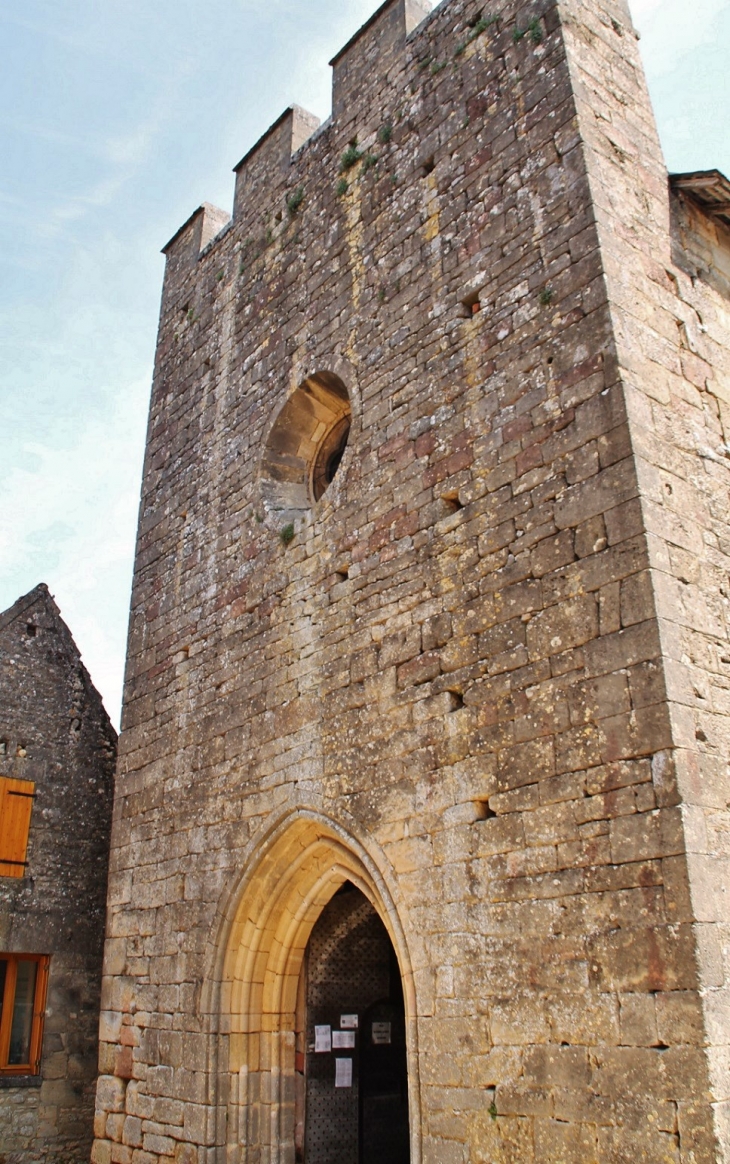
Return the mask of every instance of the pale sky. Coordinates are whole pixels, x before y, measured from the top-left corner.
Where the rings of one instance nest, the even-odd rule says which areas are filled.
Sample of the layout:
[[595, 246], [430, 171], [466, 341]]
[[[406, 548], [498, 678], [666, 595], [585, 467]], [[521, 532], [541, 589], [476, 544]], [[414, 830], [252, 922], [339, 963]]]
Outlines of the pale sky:
[[[42, 580], [53, 592], [114, 722], [118, 723], [141, 466], [163, 264], [160, 248], [202, 200], [230, 209], [233, 191], [231, 168], [286, 106], [295, 102], [325, 118], [330, 110], [330, 77], [327, 62], [378, 5], [375, 0], [189, 0], [27, 0], [0, 10], [3, 68], [0, 78], [0, 453], [0, 612]], [[669, 171], [718, 168], [730, 176], [729, 81], [730, 0], [631, 0]]]

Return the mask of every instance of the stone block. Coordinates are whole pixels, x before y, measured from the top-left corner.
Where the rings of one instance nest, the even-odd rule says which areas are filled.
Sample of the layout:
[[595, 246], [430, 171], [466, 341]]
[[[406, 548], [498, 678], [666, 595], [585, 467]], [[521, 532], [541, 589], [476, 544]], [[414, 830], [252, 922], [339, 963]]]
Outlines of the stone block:
[[96, 1139], [93, 1144], [91, 1155], [92, 1164], [112, 1164], [112, 1145], [109, 1141]]

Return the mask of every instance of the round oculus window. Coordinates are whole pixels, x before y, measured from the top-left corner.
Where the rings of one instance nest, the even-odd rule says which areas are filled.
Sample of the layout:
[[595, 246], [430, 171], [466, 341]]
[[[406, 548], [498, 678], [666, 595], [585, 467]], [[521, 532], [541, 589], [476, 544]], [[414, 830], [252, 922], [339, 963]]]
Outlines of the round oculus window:
[[352, 414], [347, 390], [340, 378], [330, 372], [319, 372], [307, 378], [283, 405], [269, 433], [262, 461], [262, 489], [265, 503], [270, 510], [295, 515], [312, 507], [325, 493], [338, 471], [348, 442]]

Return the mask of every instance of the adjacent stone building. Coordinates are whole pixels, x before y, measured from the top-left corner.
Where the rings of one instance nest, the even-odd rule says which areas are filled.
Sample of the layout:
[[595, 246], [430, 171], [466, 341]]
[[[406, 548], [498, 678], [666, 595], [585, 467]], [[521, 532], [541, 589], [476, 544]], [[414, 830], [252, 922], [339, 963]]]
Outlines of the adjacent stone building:
[[728, 974], [730, 479], [730, 185], [715, 171], [667, 178], [625, 0], [446, 0], [430, 13], [423, 0], [388, 0], [334, 60], [333, 117], [324, 125], [290, 108], [237, 166], [233, 217], [203, 205], [169, 243], [141, 507], [111, 863], [94, 1164], [617, 1164], [703, 1164], [730, 1160]]
[[0, 1161], [4, 1164], [81, 1164], [89, 1159], [93, 1129], [106, 886], [117, 737], [47, 586], [40, 585], [0, 615]]

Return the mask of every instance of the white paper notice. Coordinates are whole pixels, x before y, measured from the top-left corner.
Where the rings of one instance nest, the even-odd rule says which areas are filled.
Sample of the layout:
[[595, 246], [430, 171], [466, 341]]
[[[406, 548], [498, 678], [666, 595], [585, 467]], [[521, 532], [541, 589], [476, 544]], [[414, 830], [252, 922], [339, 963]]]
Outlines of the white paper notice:
[[353, 1073], [352, 1059], [348, 1058], [336, 1058], [336, 1067], [335, 1088], [348, 1088], [352, 1087]]
[[340, 1031], [332, 1031], [332, 1045], [333, 1049], [355, 1049], [355, 1032], [350, 1030]]
[[359, 1016], [356, 1014], [345, 1014], [340, 1016], [340, 1025], [341, 1029], [358, 1029], [359, 1023]]
[[391, 1044], [391, 1022], [373, 1022], [372, 1027], [372, 1041], [374, 1045], [386, 1045]]
[[315, 1026], [315, 1053], [330, 1052], [332, 1048], [332, 1034], [330, 1025], [323, 1025], [319, 1026]]

